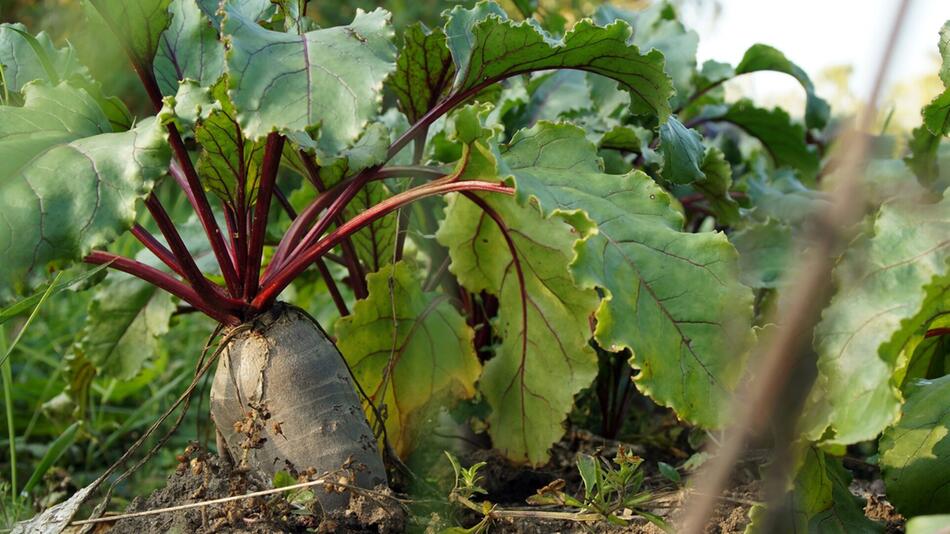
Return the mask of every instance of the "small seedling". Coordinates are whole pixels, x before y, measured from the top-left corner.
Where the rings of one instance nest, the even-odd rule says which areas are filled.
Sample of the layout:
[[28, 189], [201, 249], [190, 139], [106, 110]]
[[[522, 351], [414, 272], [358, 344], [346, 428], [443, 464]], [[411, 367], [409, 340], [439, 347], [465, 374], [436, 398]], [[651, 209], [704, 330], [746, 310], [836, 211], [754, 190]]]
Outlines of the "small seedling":
[[585, 513], [594, 513], [613, 524], [624, 526], [629, 524], [629, 517], [640, 516], [669, 532], [669, 527], [663, 519], [641, 508], [653, 498], [652, 493], [643, 489], [645, 475], [641, 467], [643, 460], [621, 447], [612, 462], [586, 454], [579, 455], [576, 464], [584, 485], [584, 498], [577, 498], [565, 492], [564, 480], [556, 481], [543, 488], [535, 495], [528, 499], [531, 504], [542, 505], [553, 504], [571, 507]]

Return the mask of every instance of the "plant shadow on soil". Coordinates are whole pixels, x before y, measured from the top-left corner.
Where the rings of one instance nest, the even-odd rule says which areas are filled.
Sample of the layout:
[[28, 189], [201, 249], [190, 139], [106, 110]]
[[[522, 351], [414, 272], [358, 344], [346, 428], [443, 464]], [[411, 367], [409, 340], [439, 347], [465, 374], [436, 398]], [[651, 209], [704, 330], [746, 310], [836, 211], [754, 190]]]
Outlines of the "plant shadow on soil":
[[[98, 530], [115, 534], [200, 533], [225, 532], [247, 534], [286, 532], [326, 532], [383, 533], [413, 532], [438, 533], [448, 528], [475, 525], [482, 519], [475, 512], [445, 503], [452, 482], [443, 480], [433, 485], [429, 482], [430, 496], [409, 498], [382, 487], [364, 494], [353, 494], [347, 510], [327, 516], [315, 509], [292, 504], [281, 493], [205, 507], [117, 521], [112, 528]], [[483, 460], [488, 463], [481, 473], [486, 494], [482, 497], [503, 509], [558, 510], [550, 507], [530, 507], [524, 500], [552, 481], [563, 479], [567, 492], [583, 495], [582, 482], [575, 466], [575, 457], [582, 453], [611, 459], [621, 445], [637, 452], [637, 447], [603, 439], [584, 431], [572, 431], [553, 448], [551, 460], [545, 466], [534, 468], [513, 466], [493, 451], [477, 449], [460, 458], [464, 466]], [[144, 499], [136, 497], [126, 512], [136, 512], [245, 494], [271, 487], [270, 482], [256, 477], [244, 470], [234, 468], [214, 455], [196, 447], [190, 447], [179, 458], [180, 464], [165, 486]], [[730, 490], [720, 503], [706, 533], [742, 533], [747, 526], [749, 509], [761, 496], [758, 475], [763, 461], [750, 457], [737, 471]], [[618, 533], [625, 532], [662, 533], [661, 529], [636, 516], [624, 527], [605, 522], [583, 523], [528, 517], [492, 520], [489, 532], [534, 533]], [[882, 523], [886, 532], [903, 532], [903, 519], [883, 497], [883, 488], [876, 470], [865, 465], [864, 469], [856, 469], [852, 492], [867, 499], [866, 515]], [[648, 471], [644, 488], [656, 495], [647, 509], [669, 521], [675, 521], [684, 501], [684, 491], [656, 472]], [[397, 492], [410, 488], [397, 480], [394, 485]], [[333, 491], [332, 487], [316, 486], [314, 491]]]

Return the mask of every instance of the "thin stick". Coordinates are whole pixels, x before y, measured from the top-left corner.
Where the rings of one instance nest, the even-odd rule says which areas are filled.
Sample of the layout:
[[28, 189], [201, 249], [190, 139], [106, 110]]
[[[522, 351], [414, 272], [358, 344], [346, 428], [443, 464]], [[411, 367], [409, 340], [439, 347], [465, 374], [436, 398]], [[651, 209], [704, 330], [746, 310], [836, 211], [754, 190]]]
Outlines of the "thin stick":
[[[750, 435], [773, 417], [779, 394], [783, 391], [800, 354], [810, 346], [811, 333], [830, 294], [834, 254], [841, 243], [845, 243], [855, 223], [861, 219], [864, 198], [860, 185], [862, 168], [869, 152], [869, 137], [858, 134], [849, 139], [842, 157], [842, 179], [826, 212], [816, 218], [810, 248], [798, 267], [789, 293], [791, 300], [777, 324], [781, 326], [761, 356], [750, 360], [761, 362], [749, 375], [756, 379], [747, 381], [748, 389], [745, 395], [736, 395], [732, 412], [738, 414], [714, 458], [698, 473], [694, 486], [697, 490], [684, 506], [687, 513], [682, 531], [686, 534], [700, 534], [713, 511], [717, 496], [721, 494]], [[911, 0], [902, 0], [897, 10], [884, 54], [881, 60], [867, 109], [862, 116], [858, 132], [865, 132], [870, 128], [895, 47]]]
[[242, 495], [219, 498], [211, 500], [131, 513], [98, 518], [73, 521], [69, 526], [79, 526], [93, 524], [114, 522], [125, 519], [144, 517], [205, 507], [280, 493], [320, 485], [336, 483], [323, 479], [295, 484], [279, 488], [273, 488]]

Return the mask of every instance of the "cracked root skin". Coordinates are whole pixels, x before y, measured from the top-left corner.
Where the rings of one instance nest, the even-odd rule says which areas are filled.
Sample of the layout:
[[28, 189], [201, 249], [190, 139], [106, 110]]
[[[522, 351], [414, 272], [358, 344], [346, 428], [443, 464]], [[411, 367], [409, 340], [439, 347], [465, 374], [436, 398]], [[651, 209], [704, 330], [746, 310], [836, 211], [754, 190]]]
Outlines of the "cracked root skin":
[[[236, 463], [246, 462], [249, 468], [260, 470], [270, 478], [278, 471], [288, 469], [287, 462], [300, 472], [313, 468], [317, 474], [338, 472], [350, 459], [356, 476], [355, 485], [368, 489], [386, 483], [385, 470], [350, 376], [338, 350], [316, 323], [305, 313], [295, 307], [279, 304], [270, 311], [253, 320], [253, 328], [236, 336], [220, 356], [211, 392], [211, 413], [227, 452]], [[350, 495], [317, 492], [317, 496], [326, 510], [345, 508]]]

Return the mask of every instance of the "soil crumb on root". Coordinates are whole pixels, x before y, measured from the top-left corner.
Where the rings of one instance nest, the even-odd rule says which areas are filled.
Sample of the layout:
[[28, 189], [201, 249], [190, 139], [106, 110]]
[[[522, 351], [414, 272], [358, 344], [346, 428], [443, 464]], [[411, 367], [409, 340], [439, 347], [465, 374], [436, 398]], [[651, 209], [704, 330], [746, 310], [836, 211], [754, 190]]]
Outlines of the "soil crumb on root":
[[[117, 521], [109, 532], [113, 534], [202, 534], [221, 533], [248, 534], [312, 532], [345, 532], [390, 534], [404, 531], [406, 518], [404, 511], [392, 497], [392, 491], [381, 485], [369, 493], [352, 495], [347, 509], [325, 516], [314, 499], [311, 508], [290, 502], [283, 493], [232, 501], [221, 504]], [[206, 452], [189, 450], [179, 458], [180, 463], [174, 474], [170, 475], [165, 486], [155, 491], [146, 499], [136, 498], [127, 509], [126, 514], [242, 495], [271, 488], [270, 482], [241, 469], [232, 468], [231, 464]], [[323, 486], [312, 486], [310, 492], [334, 491]]]

